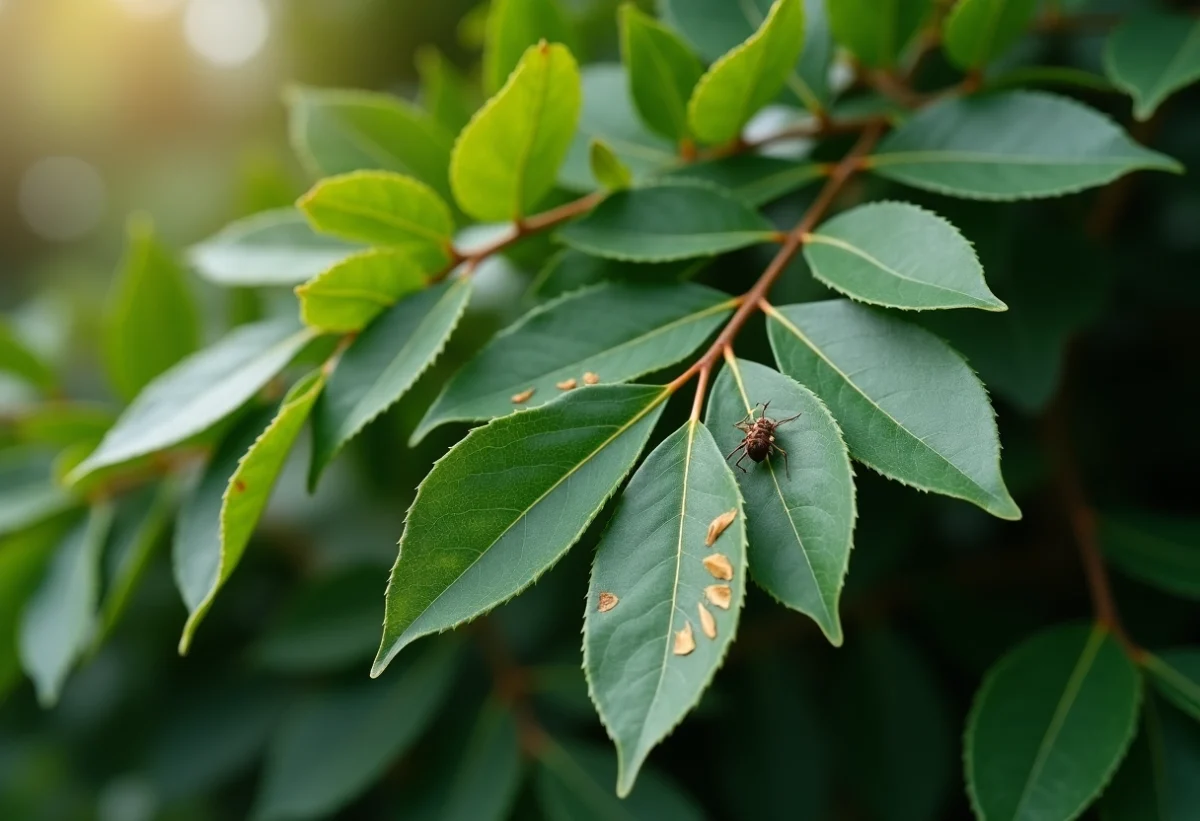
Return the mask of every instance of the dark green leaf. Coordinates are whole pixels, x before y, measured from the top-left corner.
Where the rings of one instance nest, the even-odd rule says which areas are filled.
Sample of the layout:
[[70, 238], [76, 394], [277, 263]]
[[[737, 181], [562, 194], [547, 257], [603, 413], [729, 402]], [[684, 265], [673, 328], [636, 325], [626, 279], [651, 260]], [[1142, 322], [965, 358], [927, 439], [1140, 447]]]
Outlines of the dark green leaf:
[[933, 4], [931, 0], [832, 0], [828, 4], [829, 20], [834, 39], [852, 53], [863, 64], [872, 68], [889, 68], [894, 66], [907, 45], [928, 17]]
[[1100, 818], [1104, 821], [1191, 821], [1200, 802], [1200, 778], [1195, 777], [1200, 770], [1200, 725], [1152, 694], [1148, 694], [1145, 701], [1140, 731], [1123, 764], [1104, 794], [1100, 807]]
[[483, 59], [483, 77], [485, 89], [489, 94], [494, 93], [503, 85], [517, 66], [526, 50], [542, 41], [564, 44], [567, 48], [574, 49], [574, 35], [571, 23], [560, 0], [496, 0], [491, 5], [487, 20]]
[[1102, 627], [1078, 625], [1051, 629], [1027, 641], [1006, 655], [989, 673], [975, 699], [965, 737], [965, 764], [968, 792], [977, 816], [988, 821], [1025, 821], [1075, 818], [1095, 799], [1115, 771], [1134, 736], [1141, 693], [1141, 678], [1119, 643]]
[[462, 756], [439, 821], [503, 821], [508, 817], [520, 787], [522, 774], [521, 748], [516, 721], [510, 710], [490, 703], [481, 712], [468, 746]]
[[[517, 408], [537, 407], [570, 390], [588, 388], [585, 374], [592, 374], [605, 384], [629, 381], [678, 362], [698, 348], [733, 311], [733, 301], [725, 294], [699, 285], [681, 284], [655, 286], [611, 283], [572, 293], [539, 307], [494, 338], [445, 387], [411, 437], [414, 444], [439, 425], [452, 421], [477, 421], [505, 415]], [[517, 405], [513, 398], [532, 389], [533, 394]]]
[[800, 163], [790, 160], [751, 154], [741, 154], [730, 157], [686, 165], [668, 172], [667, 178], [699, 181], [725, 188], [751, 207], [760, 207], [826, 175], [824, 168], [820, 163]]
[[675, 33], [628, 3], [620, 12], [621, 52], [628, 71], [631, 95], [644, 122], [667, 139], [678, 142], [688, 137], [687, 103], [697, 82], [705, 71], [703, 65]]
[[723, 455], [736, 449], [746, 434], [734, 427], [761, 403], [771, 403], [767, 414], [775, 420], [800, 417], [776, 430], [777, 444], [789, 452], [786, 466], [780, 453], [759, 465], [749, 463], [747, 472], [734, 471], [746, 503], [750, 569], [756, 582], [782, 603], [812, 617], [835, 646], [843, 642], [838, 603], [850, 556], [855, 516], [855, 495], [851, 465], [839, 428], [824, 404], [805, 387], [769, 368], [746, 360], [727, 361], [710, 394], [707, 422]]
[[28, 347], [5, 321], [0, 320], [0, 373], [9, 373], [17, 376], [40, 388], [51, 388], [56, 382], [56, 377], [49, 365]]
[[989, 77], [986, 81], [986, 87], [990, 90], [1042, 86], [1050, 87], [1061, 86], [1103, 92], [1114, 92], [1114, 85], [1103, 76], [1087, 70], [1062, 66], [1020, 66]]
[[578, 538], [637, 460], [669, 394], [661, 386], [607, 385], [572, 392], [544, 407], [499, 418], [473, 431], [436, 464], [420, 486], [408, 513], [399, 553], [388, 588], [383, 639], [372, 674], [379, 675], [401, 649], [420, 636], [449, 629], [483, 613], [520, 592], [560, 558]]
[[1108, 41], [1105, 53], [1105, 70], [1114, 83], [1135, 98], [1134, 115], [1139, 120], [1147, 120], [1168, 96], [1200, 79], [1200, 21], [1184, 15], [1150, 14], [1129, 19], [1114, 30]]
[[945, 24], [944, 43], [946, 52], [957, 65], [965, 69], [978, 68], [1002, 55], [1022, 36], [1038, 8], [1038, 0], [962, 0], [954, 7]]
[[1185, 648], [1147, 655], [1140, 663], [1149, 672], [1152, 682], [1162, 695], [1193, 718], [1200, 722], [1200, 649], [1192, 648]]
[[371, 249], [342, 260], [310, 281], [296, 288], [296, 293], [300, 300], [302, 319], [306, 325], [320, 331], [346, 333], [360, 330], [403, 297], [421, 290], [427, 285], [427, 268], [404, 252], [384, 249]]
[[124, 613], [155, 551], [164, 540], [175, 501], [175, 490], [168, 481], [157, 487], [145, 488], [123, 500], [116, 509], [112, 530], [105, 553], [104, 565], [106, 582], [103, 603], [100, 609], [98, 628], [93, 639], [93, 646], [98, 646], [111, 632]]
[[566, 248], [554, 255], [544, 266], [530, 286], [530, 294], [541, 299], [554, 298], [588, 286], [610, 281], [649, 284], [663, 284], [680, 282], [688, 279], [707, 263], [707, 259], [683, 260], [667, 263], [645, 263], [608, 259], [592, 256], [574, 249]]
[[1140, 513], [1105, 514], [1100, 520], [1100, 542], [1106, 557], [1124, 573], [1143, 582], [1182, 597], [1200, 600], [1200, 519]]
[[71, 509], [80, 503], [75, 497], [53, 482], [50, 475], [50, 466], [44, 454], [26, 452], [25, 449], [14, 449], [0, 455], [0, 538], [15, 534]]
[[26, 602], [33, 593], [62, 531], [61, 526], [51, 523], [0, 539], [0, 706], [20, 677], [21, 671], [18, 643], [18, 632], [21, 615]]

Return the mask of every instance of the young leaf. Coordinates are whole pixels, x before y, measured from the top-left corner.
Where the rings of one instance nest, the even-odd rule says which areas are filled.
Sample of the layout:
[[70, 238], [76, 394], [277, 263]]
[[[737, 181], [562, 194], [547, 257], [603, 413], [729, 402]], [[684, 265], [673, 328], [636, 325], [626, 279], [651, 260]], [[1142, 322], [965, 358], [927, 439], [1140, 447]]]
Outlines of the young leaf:
[[[600, 542], [593, 565], [584, 626], [584, 663], [591, 695], [618, 753], [617, 794], [629, 795], [643, 761], [699, 701], [733, 641], [745, 590], [745, 521], [738, 486], [706, 426], [693, 419], [666, 439], [650, 454], [629, 483]], [[705, 589], [718, 581], [703, 560], [723, 555], [733, 572], [720, 577], [732, 589], [725, 608], [715, 606], [706, 598]], [[711, 522], [732, 510], [737, 516], [709, 547], [706, 532]], [[715, 636], [703, 629], [700, 612], [708, 612], [715, 622]], [[694, 637], [694, 647], [680, 652], [679, 636], [685, 632]], [[616, 597], [616, 605], [605, 609], [600, 599], [607, 594]]]
[[1154, 654], [1147, 654], [1140, 664], [1150, 673], [1151, 681], [1163, 696], [1177, 707], [1200, 722], [1200, 648], [1185, 648]]
[[435, 46], [421, 46], [416, 50], [415, 63], [420, 79], [420, 100], [423, 106], [437, 122], [450, 131], [456, 133], [464, 127], [477, 107], [477, 101], [469, 82], [449, 60]]
[[804, 253], [814, 277], [840, 292], [863, 302], [905, 309], [975, 308], [1003, 312], [1007, 306], [992, 294], [984, 280], [982, 268], [969, 242], [946, 220], [917, 206], [895, 202], [875, 202], [840, 214], [806, 237]]
[[544, 43], [530, 47], [502, 89], [475, 115], [456, 141], [450, 163], [451, 184], [461, 209], [479, 220], [501, 222], [523, 218], [550, 191], [573, 138], [581, 103], [580, 78], [575, 60], [564, 46]]
[[314, 489], [321, 473], [346, 444], [368, 424], [399, 400], [441, 352], [463, 313], [471, 293], [472, 281], [469, 277], [449, 280], [403, 299], [365, 329], [343, 355], [313, 413], [313, 451], [309, 485]]
[[498, 705], [489, 703], [482, 710], [467, 748], [463, 754], [442, 813], [439, 817], [442, 821], [506, 821], [521, 785], [522, 769], [522, 756], [516, 721], [511, 711]]
[[1170, 593], [1186, 598], [1200, 600], [1200, 519], [1133, 513], [1103, 515], [1100, 524], [1100, 542], [1106, 557], [1126, 575]]
[[453, 135], [429, 116], [408, 103], [393, 96], [359, 91], [293, 87], [288, 94], [291, 139], [297, 154], [307, 162], [317, 176], [326, 176], [366, 169], [380, 169], [409, 175], [427, 184], [444, 199], [451, 198], [447, 175]]
[[727, 189], [738, 199], [756, 209], [825, 176], [826, 172], [821, 163], [799, 163], [789, 160], [752, 154], [740, 154], [734, 156], [687, 165], [667, 172], [666, 178], [701, 182]]
[[95, 627], [97, 605], [100, 592], [100, 567], [103, 548], [112, 522], [113, 512], [109, 505], [93, 507], [86, 523], [79, 524], [60, 543], [44, 578], [24, 609], [19, 629], [19, 651], [22, 667], [34, 682], [39, 702], [43, 707], [55, 706], [68, 673], [87, 647]]
[[270, 497], [272, 489], [311, 410], [325, 383], [323, 371], [317, 370], [295, 383], [272, 418], [267, 414], [253, 414], [223, 441], [194, 491], [181, 510], [173, 548], [177, 583], [190, 613], [179, 642], [179, 652], [186, 655], [200, 623], [213, 604], [217, 593], [236, 569]]
[[574, 48], [574, 32], [566, 11], [560, 0], [496, 0], [491, 6], [487, 21], [483, 59], [483, 77], [485, 90], [490, 94], [495, 93], [518, 65], [527, 49], [543, 41], [562, 43], [569, 48]]
[[538, 801], [548, 821], [667, 821], [701, 821], [705, 816], [690, 798], [669, 781], [650, 770], [644, 772], [637, 788], [622, 800], [613, 795], [610, 787], [616, 776], [616, 766], [609, 751], [578, 743], [561, 744], [551, 741], [539, 752], [537, 786]]
[[305, 216], [292, 207], [257, 214], [230, 224], [217, 234], [189, 249], [189, 260], [201, 276], [220, 285], [233, 286], [292, 286], [308, 280], [362, 247], [315, 233]]
[[421, 290], [427, 285], [426, 268], [404, 252], [384, 249], [372, 249], [346, 258], [295, 290], [300, 300], [302, 321], [309, 327], [326, 332], [348, 332], [360, 330], [404, 296]]
[[947, 18], [944, 29], [944, 47], [953, 62], [963, 69], [979, 68], [1000, 56], [1020, 39], [1038, 8], [1038, 0], [961, 0]]
[[388, 585], [383, 638], [372, 674], [378, 676], [402, 648], [421, 636], [450, 629], [485, 612], [520, 592], [551, 566], [572, 546], [637, 460], [669, 394], [660, 386], [606, 385], [567, 393], [562, 399], [541, 408], [500, 418], [472, 431], [440, 460], [421, 484], [408, 514], [397, 560]]
[[1004, 485], [999, 463], [999, 442], [993, 411], [984, 388], [960, 356], [929, 332], [886, 314], [842, 299], [769, 309], [769, 339], [782, 372], [811, 387], [828, 404], [845, 435], [853, 457], [886, 476], [914, 487], [970, 501], [1002, 519], [1019, 519], [1021, 514]]
[[675, 33], [628, 3], [620, 9], [621, 52], [628, 72], [631, 96], [644, 122], [668, 139], [678, 142], [688, 137], [687, 103], [697, 82], [704, 73], [704, 66]]
[[591, 141], [589, 157], [592, 174], [598, 184], [603, 188], [610, 190], [620, 190], [630, 187], [632, 180], [632, 173], [609, 146], [602, 139], [596, 138]]
[[127, 228], [127, 246], [110, 299], [105, 325], [105, 364], [110, 379], [118, 394], [128, 400], [136, 396], [145, 385], [195, 350], [200, 343], [199, 316], [183, 270], [155, 237], [152, 224], [147, 217], [134, 217], [129, 220]]
[[383, 683], [351, 686], [312, 695], [295, 707], [271, 743], [253, 817], [258, 821], [295, 821], [330, 817], [381, 777], [389, 765], [418, 739], [434, 718], [450, 690], [457, 664], [457, 646], [446, 644], [431, 649], [404, 670]]
[[1134, 116], [1141, 121], [1147, 120], [1168, 96], [1200, 79], [1200, 21], [1183, 15], [1147, 14], [1131, 18], [1115, 29], [1108, 39], [1104, 57], [1105, 71], [1115, 84], [1134, 98]]
[[777, 232], [765, 218], [731, 196], [713, 187], [680, 181], [672, 183], [667, 182], [613, 194], [586, 216], [562, 229], [558, 235], [567, 245], [593, 255], [633, 261], [662, 262], [716, 254], [772, 240]]
[[[450, 380], [414, 432], [412, 440], [415, 444], [437, 426], [452, 421], [476, 421], [506, 415], [515, 409], [539, 406], [570, 390], [586, 389], [585, 374], [594, 373], [603, 384], [628, 381], [676, 363], [694, 351], [733, 312], [733, 301], [725, 294], [696, 284], [646, 285], [610, 283], [575, 292], [537, 308], [494, 338]], [[533, 388], [532, 397], [515, 407], [512, 397]]]
[[725, 143], [738, 137], [742, 128], [757, 111], [773, 99], [784, 86], [803, 46], [804, 8], [801, 0], [776, 0], [765, 20], [755, 33], [712, 65], [697, 84], [688, 104], [688, 122], [692, 133], [701, 141], [711, 143]]
[[852, 53], [864, 65], [871, 68], [889, 68], [895, 65], [902, 52], [927, 18], [933, 4], [930, 0], [835, 0], [828, 3], [829, 22], [834, 39]]
[[7, 373], [15, 375], [42, 389], [52, 388], [57, 380], [52, 369], [19, 338], [6, 322], [0, 319], [0, 373]]
[[1104, 793], [1100, 805], [1100, 821], [1189, 821], [1200, 804], [1200, 779], [1195, 778], [1200, 769], [1200, 725], [1151, 693], [1146, 696], [1140, 730], [1120, 769]]
[[117, 465], [180, 443], [204, 431], [238, 409], [293, 359], [316, 336], [310, 330], [297, 330], [295, 320], [272, 320], [237, 328], [216, 344], [189, 357], [148, 385], [120, 418], [95, 451], [68, 476], [67, 482], [74, 485], [101, 468]]
[[415, 179], [390, 172], [362, 171], [320, 180], [297, 204], [317, 230], [340, 238], [403, 251], [428, 270], [437, 270], [449, 261], [454, 229], [454, 220], [447, 205], [432, 189]]
[[19, 652], [18, 639], [19, 625], [26, 602], [34, 592], [61, 534], [61, 528], [56, 522], [2, 538], [0, 542], [0, 706], [4, 703], [6, 697], [20, 679], [22, 667]]
[[1014, 91], [978, 97], [953, 98], [924, 109], [883, 140], [876, 153], [866, 160], [872, 170], [890, 179], [942, 194], [982, 200], [1009, 200], [1055, 196], [1105, 184], [1132, 170], [1145, 169], [1178, 172], [1182, 169], [1176, 161], [1131, 141], [1117, 125], [1103, 115], [1074, 101], [1042, 92]]
[[106, 581], [104, 599], [100, 609], [98, 626], [91, 645], [97, 647], [105, 640], [122, 616], [156, 549], [164, 539], [174, 504], [175, 490], [168, 481], [157, 487], [148, 487], [122, 501], [117, 508], [103, 563]]
[[707, 422], [723, 455], [736, 449], [746, 434], [734, 427], [761, 403], [771, 403], [767, 414], [774, 419], [797, 418], [776, 430], [777, 444], [789, 452], [786, 466], [780, 452], [758, 465], [743, 463], [748, 472], [734, 471], [746, 505], [750, 569], [756, 582], [783, 604], [812, 617], [833, 645], [841, 646], [842, 634], [838, 604], [852, 546], [855, 511], [855, 494], [851, 464], [839, 428], [826, 407], [814, 394], [793, 380], [765, 366], [743, 360], [727, 361], [710, 394]]

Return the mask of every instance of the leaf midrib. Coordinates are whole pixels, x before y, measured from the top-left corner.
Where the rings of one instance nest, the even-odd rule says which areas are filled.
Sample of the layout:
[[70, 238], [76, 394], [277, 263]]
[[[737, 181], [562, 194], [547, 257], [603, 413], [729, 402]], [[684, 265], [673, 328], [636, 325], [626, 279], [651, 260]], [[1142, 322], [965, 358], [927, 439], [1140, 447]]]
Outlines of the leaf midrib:
[[405, 218], [398, 213], [387, 211], [356, 201], [350, 201], [332, 198], [323, 203], [315, 200], [314, 205], [343, 213], [376, 221], [384, 225], [414, 234], [441, 247], [449, 243], [451, 238], [448, 234]]

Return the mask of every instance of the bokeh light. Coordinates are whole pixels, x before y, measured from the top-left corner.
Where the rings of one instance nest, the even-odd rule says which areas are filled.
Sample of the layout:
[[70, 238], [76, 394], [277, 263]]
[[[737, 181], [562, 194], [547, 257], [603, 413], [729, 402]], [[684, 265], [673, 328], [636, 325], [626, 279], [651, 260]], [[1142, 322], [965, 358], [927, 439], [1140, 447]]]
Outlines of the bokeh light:
[[114, 0], [118, 5], [131, 16], [141, 18], [152, 18], [164, 16], [180, 5], [180, 0]]
[[235, 67], [250, 61], [263, 49], [269, 33], [270, 23], [268, 12], [262, 0], [189, 0], [184, 17], [184, 34], [187, 43], [200, 57], [219, 67]]
[[107, 198], [105, 184], [96, 168], [78, 157], [61, 156], [41, 158], [25, 172], [21, 180], [19, 192], [19, 209], [31, 230], [43, 238], [56, 241], [70, 241], [84, 236], [99, 224], [104, 214]]

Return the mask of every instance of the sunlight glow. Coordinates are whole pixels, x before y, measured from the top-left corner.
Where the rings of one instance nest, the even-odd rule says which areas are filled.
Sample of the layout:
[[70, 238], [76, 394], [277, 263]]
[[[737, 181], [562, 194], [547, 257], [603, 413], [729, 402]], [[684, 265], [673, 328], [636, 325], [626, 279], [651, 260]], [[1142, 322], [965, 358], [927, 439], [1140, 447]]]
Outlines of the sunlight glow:
[[180, 0], [114, 0], [129, 15], [136, 18], [154, 18], [164, 16], [180, 4]]
[[219, 67], [234, 67], [244, 64], [256, 56], [265, 46], [269, 31], [269, 15], [262, 0], [189, 0], [184, 17], [184, 32], [187, 43], [200, 57]]

